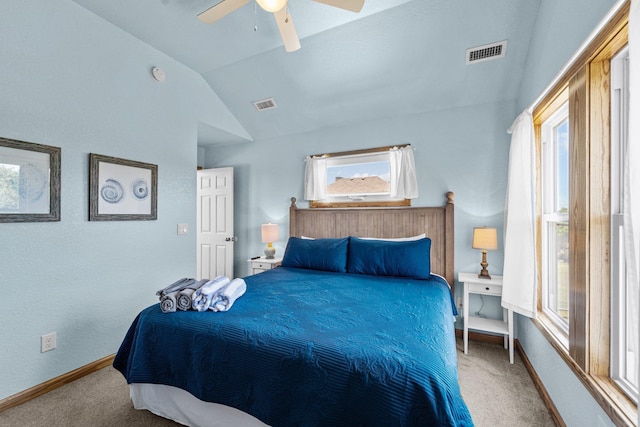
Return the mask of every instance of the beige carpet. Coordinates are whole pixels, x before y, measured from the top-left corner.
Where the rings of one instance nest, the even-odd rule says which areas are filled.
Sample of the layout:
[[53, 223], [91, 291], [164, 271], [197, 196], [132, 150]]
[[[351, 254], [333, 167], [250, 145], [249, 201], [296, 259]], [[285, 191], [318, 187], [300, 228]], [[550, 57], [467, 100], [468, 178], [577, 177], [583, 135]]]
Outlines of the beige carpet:
[[[92, 426], [99, 427], [174, 426], [179, 425], [145, 411], [134, 410], [129, 399], [128, 387], [122, 375], [110, 366], [99, 371], [23, 404], [0, 413], [0, 426], [23, 427], [79, 427]], [[469, 355], [462, 354], [462, 345], [459, 339], [458, 346], [460, 384], [463, 395], [477, 427], [495, 427], [499, 426], [520, 427], [536, 427], [555, 426], [517, 353], [514, 365], [509, 364], [508, 352], [499, 346], [475, 342], [469, 342]]]
[[500, 346], [480, 342], [470, 341], [467, 356], [463, 352], [462, 340], [457, 341], [458, 353], [459, 381], [463, 397], [471, 413], [473, 420], [477, 427], [507, 426], [520, 427], [551, 427], [555, 425], [518, 353], [515, 353], [514, 364], [510, 365], [508, 351]]

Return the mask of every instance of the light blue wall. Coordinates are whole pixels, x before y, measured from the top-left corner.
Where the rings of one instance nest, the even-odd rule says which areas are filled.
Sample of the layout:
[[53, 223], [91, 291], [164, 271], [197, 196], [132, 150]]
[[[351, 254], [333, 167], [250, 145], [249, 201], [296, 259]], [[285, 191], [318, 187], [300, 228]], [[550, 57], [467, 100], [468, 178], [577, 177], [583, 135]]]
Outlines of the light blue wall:
[[[200, 76], [68, 0], [3, 2], [0, 17], [0, 133], [2, 137], [62, 147], [61, 221], [52, 223], [0, 223], [0, 400], [115, 352], [137, 311], [157, 301], [154, 292], [170, 280], [195, 273], [195, 235], [176, 236], [176, 223], [190, 223], [195, 230], [195, 176], [198, 120], [209, 121], [216, 108], [207, 107], [209, 88]], [[88, 222], [88, 154], [95, 153], [158, 164], [158, 221], [112, 222]], [[40, 354], [40, 335], [57, 331], [57, 349]], [[168, 80], [161, 85], [150, 78], [149, 70], [154, 64], [164, 69]]]
[[201, 167], [205, 164], [206, 149], [203, 147], [198, 147], [197, 152], [197, 165]]
[[[530, 106], [561, 70], [615, 3], [613, 0], [542, 0], [528, 57], [518, 102], [518, 111]], [[578, 379], [529, 319], [521, 316], [517, 316], [517, 337], [564, 420], [567, 426], [610, 426], [614, 425]]]
[[518, 97], [518, 112], [528, 108], [554, 79], [577, 51], [590, 34], [616, 2], [615, 0], [541, 0], [523, 74], [520, 91]]
[[517, 334], [519, 341], [554, 403], [568, 427], [602, 427], [615, 425], [576, 376], [567, 366], [556, 351], [533, 323], [527, 319], [520, 317]]
[[[497, 227], [499, 231], [499, 250], [489, 253], [490, 271], [499, 275], [502, 271], [502, 236], [504, 201], [506, 183], [509, 136], [506, 132], [515, 114], [514, 101], [496, 104], [478, 105], [396, 118], [287, 137], [281, 140], [260, 140], [249, 143], [208, 148], [204, 164], [207, 168], [231, 166], [235, 168], [235, 234], [240, 238], [236, 245], [235, 262], [236, 275], [248, 274], [247, 257], [261, 255], [263, 248], [260, 238], [260, 224], [270, 221], [280, 224], [281, 241], [274, 245], [279, 255], [283, 254], [288, 234], [288, 210], [290, 197], [297, 197], [300, 208], [308, 205], [303, 199], [304, 156], [313, 154], [407, 143], [414, 145], [420, 197], [412, 201], [414, 206], [430, 206], [444, 204], [446, 191], [455, 191], [455, 238], [456, 242], [455, 271], [479, 271], [480, 253], [471, 248], [472, 227], [485, 225]], [[500, 309], [489, 301], [482, 312], [492, 317], [500, 315]], [[473, 300], [472, 309], [480, 302]]]

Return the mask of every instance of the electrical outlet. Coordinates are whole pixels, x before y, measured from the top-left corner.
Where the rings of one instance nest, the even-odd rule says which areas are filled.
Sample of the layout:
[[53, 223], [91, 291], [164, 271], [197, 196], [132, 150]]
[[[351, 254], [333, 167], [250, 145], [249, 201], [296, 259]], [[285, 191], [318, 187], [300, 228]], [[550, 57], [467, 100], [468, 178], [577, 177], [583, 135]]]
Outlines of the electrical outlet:
[[56, 332], [51, 333], [41, 336], [41, 353], [46, 352], [52, 350], [56, 348]]

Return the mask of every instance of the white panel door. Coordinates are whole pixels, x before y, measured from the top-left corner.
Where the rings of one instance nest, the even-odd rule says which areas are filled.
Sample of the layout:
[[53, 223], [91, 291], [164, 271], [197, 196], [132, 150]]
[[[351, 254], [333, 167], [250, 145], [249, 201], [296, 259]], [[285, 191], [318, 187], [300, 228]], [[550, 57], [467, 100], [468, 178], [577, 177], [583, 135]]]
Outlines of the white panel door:
[[211, 279], [221, 274], [233, 279], [233, 257], [235, 240], [233, 218], [234, 211], [233, 186], [233, 167], [207, 169], [197, 171], [197, 279]]

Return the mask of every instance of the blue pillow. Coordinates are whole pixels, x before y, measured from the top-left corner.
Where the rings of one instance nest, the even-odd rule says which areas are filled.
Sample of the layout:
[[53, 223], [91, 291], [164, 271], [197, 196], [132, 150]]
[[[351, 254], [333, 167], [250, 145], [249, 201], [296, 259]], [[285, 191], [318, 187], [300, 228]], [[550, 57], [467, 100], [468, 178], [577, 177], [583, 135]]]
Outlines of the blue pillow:
[[349, 273], [403, 277], [422, 279], [428, 279], [430, 275], [430, 260], [431, 238], [425, 238], [413, 241], [392, 241], [368, 240], [351, 237], [348, 252], [348, 266], [347, 270]]
[[281, 266], [288, 267], [318, 270], [338, 272], [346, 273], [347, 259], [347, 251], [349, 243], [349, 238], [302, 239], [295, 237], [290, 237], [287, 244]]

